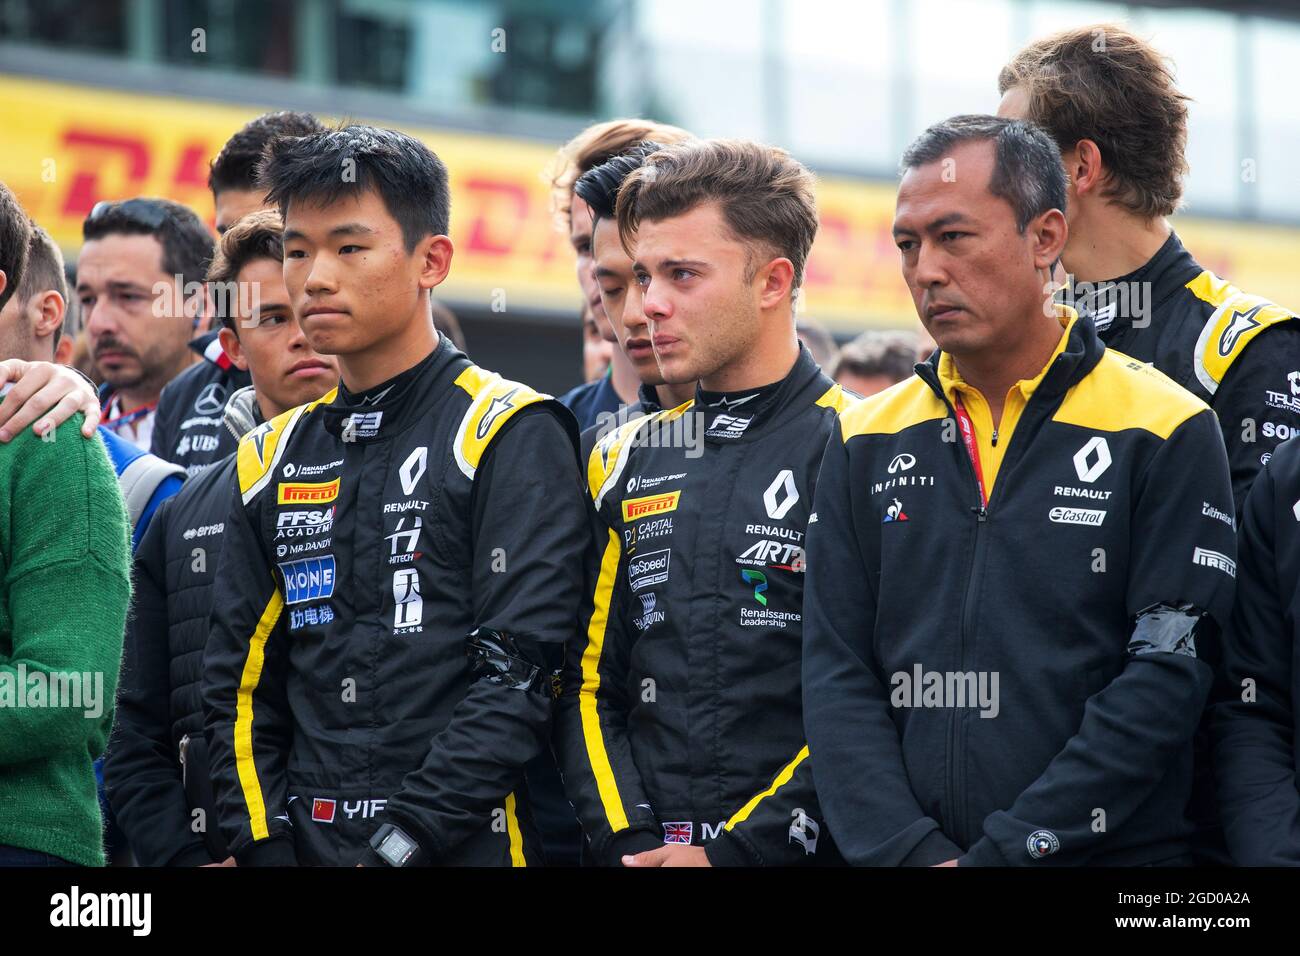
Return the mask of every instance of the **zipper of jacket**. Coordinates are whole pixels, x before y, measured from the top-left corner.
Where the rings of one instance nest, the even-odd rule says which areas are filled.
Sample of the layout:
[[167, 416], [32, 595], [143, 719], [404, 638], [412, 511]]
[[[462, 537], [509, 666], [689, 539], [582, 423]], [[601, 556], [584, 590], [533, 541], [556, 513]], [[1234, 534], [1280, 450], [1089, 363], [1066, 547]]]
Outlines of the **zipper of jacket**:
[[182, 784], [184, 789], [187, 784], [187, 755], [190, 739], [189, 733], [183, 735], [178, 744], [178, 752], [179, 760], [182, 772]]
[[[988, 519], [988, 509], [980, 479], [962, 440], [956, 443], [958, 457], [963, 461], [974, 492], [976, 503], [968, 508], [975, 516], [974, 536], [959, 626], [958, 667], [964, 670], [967, 638], [974, 612], [974, 595], [981, 550], [981, 530]], [[964, 848], [967, 843], [967, 828], [964, 786], [965, 776], [962, 754], [963, 740], [963, 712], [951, 706], [948, 731], [948, 746], [950, 758], [946, 771], [946, 786], [948, 809], [946, 816], [954, 842]], [[952, 421], [960, 428], [960, 421], [955, 410], [936, 378], [921, 372], [923, 377], [939, 395], [946, 407]]]

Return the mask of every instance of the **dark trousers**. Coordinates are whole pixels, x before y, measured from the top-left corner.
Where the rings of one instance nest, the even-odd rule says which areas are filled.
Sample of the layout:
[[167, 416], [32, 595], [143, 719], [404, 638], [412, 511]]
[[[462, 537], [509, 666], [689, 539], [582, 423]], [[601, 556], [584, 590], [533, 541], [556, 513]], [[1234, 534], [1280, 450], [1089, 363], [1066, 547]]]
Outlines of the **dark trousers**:
[[65, 860], [42, 852], [6, 845], [0, 845], [0, 867], [66, 867], [75, 865]]

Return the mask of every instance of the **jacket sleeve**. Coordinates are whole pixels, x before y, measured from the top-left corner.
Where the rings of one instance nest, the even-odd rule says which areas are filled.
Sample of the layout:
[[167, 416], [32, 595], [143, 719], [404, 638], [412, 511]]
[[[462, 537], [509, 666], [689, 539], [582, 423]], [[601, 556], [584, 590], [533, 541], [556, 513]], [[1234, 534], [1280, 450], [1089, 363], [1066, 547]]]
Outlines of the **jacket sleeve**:
[[809, 525], [804, 603], [803, 708], [809, 747], [817, 768], [817, 793], [831, 833], [843, 857], [854, 865], [930, 865], [957, 858], [962, 851], [943, 834], [937, 821], [923, 812], [912, 790], [903, 759], [900, 738], [892, 718], [887, 681], [881, 675], [872, 650], [876, 610], [875, 583], [878, 577], [878, 556], [863, 554], [855, 528], [855, 507], [848, 449], [838, 430], [832, 434], [821, 468], [812, 508], [818, 519]]
[[[1191, 607], [1211, 615], [1196, 629], [1193, 641], [1151, 641], [1145, 631], [1131, 637], [1119, 675], [1086, 701], [1080, 727], [1039, 777], [1022, 792], [1008, 809], [991, 813], [984, 821], [982, 834], [958, 865], [1028, 865], [1040, 860], [1059, 865], [1082, 865], [1102, 847], [1107, 834], [1123, 827], [1191, 743], [1213, 680], [1205, 640], [1215, 637], [1230, 615], [1234, 582], [1235, 540], [1231, 525], [1201, 512], [1205, 502], [1230, 515], [1231, 489], [1224, 446], [1216, 419], [1208, 408], [1186, 420], [1161, 444], [1135, 485], [1130, 534], [1128, 613], [1131, 622], [1151, 606]], [[1060, 848], [1049, 857], [1036, 857], [1027, 850], [1027, 839], [1040, 828], [1053, 832]]]
[[714, 866], [772, 865], [795, 865], [806, 861], [816, 852], [821, 833], [820, 812], [808, 749], [805, 745], [796, 755], [775, 774], [768, 786], [750, 799], [728, 819], [721, 834], [705, 846], [710, 863]]
[[166, 501], [154, 515], [135, 554], [133, 580], [134, 597], [126, 631], [124, 655], [116, 711], [116, 722], [104, 765], [105, 788], [116, 818], [141, 866], [196, 865], [212, 862], [200, 834], [194, 830], [176, 752], [172, 748], [169, 708], [170, 688], [165, 540], [172, 509]]
[[[1277, 534], [1296, 536], [1291, 504], [1298, 495], [1294, 488], [1279, 493], [1274, 475], [1293, 475], [1296, 445], [1293, 441], [1261, 472], [1247, 498], [1240, 525], [1238, 594], [1230, 625], [1224, 637], [1222, 678], [1211, 713], [1218, 791], [1227, 842], [1237, 865], [1300, 866], [1300, 793], [1296, 786], [1294, 670], [1294, 623], [1284, 609], [1300, 583], [1276, 563], [1277, 547], [1291, 545]], [[1252, 682], [1252, 693], [1246, 694], [1246, 681]], [[1279, 473], [1283, 455], [1288, 468]]]
[[292, 723], [286, 695], [288, 656], [283, 597], [256, 528], [260, 497], [254, 497], [246, 508], [238, 483], [232, 487], [232, 505], [226, 521], [222, 553], [214, 580], [211, 628], [203, 659], [202, 693], [215, 798], [221, 831], [239, 865], [294, 865], [293, 832], [288, 821], [286, 767], [292, 736]]
[[539, 405], [520, 410], [494, 438], [475, 476], [471, 511], [472, 583], [476, 630], [491, 629], [509, 637], [522, 664], [539, 668], [535, 682], [526, 689], [484, 673], [476, 674], [444, 730], [437, 734], [421, 767], [407, 776], [385, 810], [390, 821], [408, 831], [434, 863], [483, 826], [483, 819], [512, 801], [508, 799], [521, 780], [524, 765], [547, 745], [551, 728], [554, 673], [559, 670], [564, 644], [574, 629], [581, 585], [581, 558], [587, 534], [574, 435], [569, 434], [553, 406]]
[[79, 413], [59, 427], [54, 441], [44, 442], [27, 429], [5, 448], [12, 484], [5, 490], [10, 506], [2, 580], [7, 606], [8, 654], [0, 653], [0, 680], [11, 690], [34, 675], [84, 677], [89, 685], [70, 702], [54, 706], [0, 706], [0, 780], [13, 766], [42, 758], [54, 751], [81, 751], [93, 759], [102, 755], [109, 735], [122, 651], [122, 637], [130, 595], [128, 522], [113, 471], [101, 440], [83, 440], [77, 432], [83, 420]]
[[162, 391], [156, 408], [150, 442], [149, 453], [171, 463], [176, 445], [175, 432], [179, 419], [173, 412], [173, 407], [177, 399], [177, 391], [168, 383]]
[[624, 605], [628, 592], [621, 537], [601, 513], [589, 504], [586, 512], [592, 531], [585, 558], [585, 583], [578, 623], [580, 632], [567, 651], [557, 718], [556, 745], [567, 794], [574, 805], [596, 860], [602, 865], [618, 866], [622, 856], [662, 846], [662, 836], [632, 754], [627, 722], [632, 703], [628, 698], [628, 671], [633, 642]]
[[1297, 369], [1297, 358], [1300, 354], [1300, 321], [1287, 321], [1265, 331], [1249, 344], [1229, 369], [1214, 397], [1213, 406], [1220, 420], [1230, 465], [1236, 514], [1241, 514], [1246, 496], [1264, 463], [1282, 441], [1300, 432], [1300, 413], [1287, 406], [1296, 401], [1300, 380], [1293, 385], [1290, 377]]

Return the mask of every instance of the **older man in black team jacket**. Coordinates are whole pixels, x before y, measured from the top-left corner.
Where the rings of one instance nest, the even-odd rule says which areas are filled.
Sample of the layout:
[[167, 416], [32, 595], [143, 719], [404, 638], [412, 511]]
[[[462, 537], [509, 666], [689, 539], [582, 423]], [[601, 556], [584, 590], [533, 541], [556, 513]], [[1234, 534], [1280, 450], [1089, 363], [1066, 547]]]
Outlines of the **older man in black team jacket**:
[[839, 860], [818, 809], [799, 706], [803, 541], [821, 456], [844, 396], [796, 341], [792, 306], [817, 223], [811, 175], [781, 150], [741, 141], [678, 144], [653, 153], [627, 177], [618, 196], [618, 228], [631, 252], [656, 355], [667, 382], [700, 382], [692, 403], [634, 419], [596, 444], [586, 472], [596, 531], [579, 639], [570, 644], [557, 733], [565, 781], [599, 864], [632, 866], [775, 865]]
[[1236, 568], [1228, 465], [1216, 418], [1205, 404], [1153, 369], [1102, 346], [1090, 321], [1050, 305], [1050, 271], [1065, 241], [1065, 182], [1056, 147], [1042, 131], [1018, 121], [962, 116], [928, 129], [905, 153], [894, 230], [906, 279], [924, 324], [941, 348], [912, 378], [851, 407], [827, 447], [808, 536], [803, 708], [822, 804], [837, 842], [851, 863], [882, 865], [1132, 865], [1188, 862], [1191, 740], [1213, 677], [1200, 655], [1230, 612]]
[[[569, 413], [546, 396], [477, 367], [432, 328], [427, 297], [450, 268], [447, 170], [422, 143], [395, 131], [354, 126], [272, 144], [265, 179], [284, 216], [284, 279], [307, 339], [317, 352], [338, 355], [341, 383], [337, 391], [261, 425], [242, 439], [204, 666], [203, 692], [221, 827], [239, 864], [524, 865], [540, 861], [522, 769], [545, 746], [551, 727], [553, 680], [576, 622], [587, 533], [574, 423]], [[355, 169], [355, 181], [340, 180], [343, 168]]]

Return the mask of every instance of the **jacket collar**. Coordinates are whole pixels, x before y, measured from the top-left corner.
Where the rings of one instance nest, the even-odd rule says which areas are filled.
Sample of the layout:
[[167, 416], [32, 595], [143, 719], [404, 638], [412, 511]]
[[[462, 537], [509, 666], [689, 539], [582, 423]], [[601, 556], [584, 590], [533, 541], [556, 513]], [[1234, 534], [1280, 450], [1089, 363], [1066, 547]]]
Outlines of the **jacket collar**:
[[[756, 434], [760, 434], [792, 401], [799, 393], [817, 379], [825, 378], [806, 347], [800, 341], [798, 355], [792, 369], [779, 382], [760, 390], [757, 397], [732, 406], [719, 401], [715, 395], [706, 396], [698, 383], [693, 408], [704, 414], [704, 433], [706, 442], [727, 443], [752, 440]], [[713, 398], [715, 405], [705, 404], [705, 397]], [[830, 381], [826, 378], [825, 386], [830, 388]]]
[[[1098, 364], [1106, 348], [1098, 336], [1095, 327], [1089, 318], [1079, 315], [1067, 306], [1057, 305], [1058, 309], [1067, 326], [1065, 334], [1054, 355], [1036, 379], [1020, 383], [1033, 385], [1026, 397], [1032, 395], [1047, 400], [1057, 398], [1082, 379]], [[947, 367], [942, 373], [939, 367], [951, 358], [937, 349], [927, 361], [915, 366], [915, 371], [945, 403], [952, 404], [944, 388], [944, 378], [949, 377]]]
[[236, 440], [241, 439], [245, 434], [264, 421], [260, 408], [257, 402], [254, 387], [250, 385], [235, 391], [228, 400], [223, 413], [223, 423]]
[[1183, 245], [1173, 230], [1153, 257], [1133, 272], [1117, 278], [1095, 283], [1076, 282], [1058, 292], [1057, 301], [1072, 307], [1082, 316], [1091, 319], [1098, 332], [1106, 335], [1108, 339], [1131, 327], [1135, 317], [1141, 316], [1148, 322], [1155, 308], [1174, 295], [1203, 270]]
[[192, 339], [188, 344], [190, 349], [200, 355], [206, 361], [223, 370], [228, 370], [234, 366], [222, 347], [219, 340], [219, 331], [212, 331]]
[[410, 368], [362, 394], [351, 394], [341, 381], [334, 401], [322, 408], [325, 428], [339, 440], [365, 442], [380, 440], [402, 429], [416, 417], [427, 415], [430, 410], [427, 400], [433, 385], [456, 360], [465, 358], [445, 336], [439, 335], [438, 343], [432, 352]]

